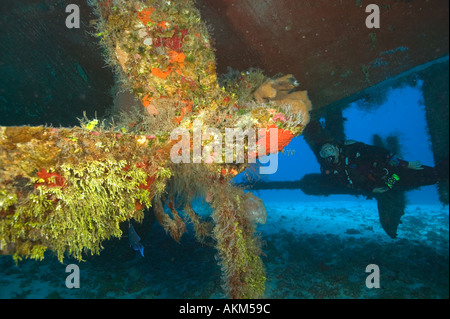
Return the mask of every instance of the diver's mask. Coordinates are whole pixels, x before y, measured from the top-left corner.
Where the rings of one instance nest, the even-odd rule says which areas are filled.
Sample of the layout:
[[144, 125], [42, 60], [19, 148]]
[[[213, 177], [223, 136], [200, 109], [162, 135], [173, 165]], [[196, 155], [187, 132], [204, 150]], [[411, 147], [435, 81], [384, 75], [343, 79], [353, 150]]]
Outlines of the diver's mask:
[[331, 144], [328, 143], [323, 145], [319, 154], [323, 158], [330, 164], [337, 163], [339, 154], [339, 149], [335, 146]]

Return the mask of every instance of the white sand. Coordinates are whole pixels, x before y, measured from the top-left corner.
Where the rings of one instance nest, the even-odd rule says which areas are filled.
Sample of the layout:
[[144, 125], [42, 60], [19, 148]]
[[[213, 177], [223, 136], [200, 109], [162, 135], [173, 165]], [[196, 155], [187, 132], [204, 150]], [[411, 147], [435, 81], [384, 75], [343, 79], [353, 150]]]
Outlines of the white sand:
[[[376, 201], [358, 200], [347, 200], [311, 202], [298, 201], [280, 202], [267, 200], [265, 204], [268, 212], [267, 223], [256, 228], [263, 242], [263, 259], [266, 270], [266, 298], [448, 298], [449, 206], [431, 205], [408, 205], [398, 232], [398, 239], [391, 239], [384, 232], [379, 222]], [[66, 298], [224, 298], [219, 267], [214, 257], [215, 249], [200, 245], [188, 235], [184, 235], [180, 244], [176, 243], [155, 224], [157, 232], [149, 235], [144, 241], [146, 258], [142, 258], [128, 247], [126, 237], [107, 250], [97, 259], [80, 264], [82, 276], [82, 289], [70, 290], [65, 287], [65, 266], [50, 257], [42, 262], [24, 261], [16, 268], [7, 256], [0, 256], [0, 298], [45, 298], [51, 296]], [[382, 289], [366, 289], [365, 284], [365, 267], [372, 262], [380, 265]]]

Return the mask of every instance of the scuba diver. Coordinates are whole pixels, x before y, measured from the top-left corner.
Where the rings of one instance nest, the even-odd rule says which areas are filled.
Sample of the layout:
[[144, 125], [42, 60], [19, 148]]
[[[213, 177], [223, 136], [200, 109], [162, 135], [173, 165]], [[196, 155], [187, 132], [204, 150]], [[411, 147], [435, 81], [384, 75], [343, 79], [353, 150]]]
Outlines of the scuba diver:
[[[321, 168], [322, 180], [318, 185], [309, 185], [310, 189], [306, 189], [306, 193], [327, 194], [361, 194], [369, 198], [396, 190], [406, 191], [427, 185], [433, 185], [442, 180], [448, 179], [448, 159], [435, 167], [424, 166], [418, 161], [409, 162], [400, 158], [395, 154], [384, 148], [350, 140], [341, 143], [329, 137], [326, 131], [318, 121], [311, 121], [306, 127], [303, 134], [306, 141], [315, 155]], [[308, 187], [308, 185], [302, 185], [302, 189]]]
[[338, 180], [336, 182], [362, 193], [382, 194], [395, 188], [404, 190], [411, 189], [421, 186], [435, 184], [439, 179], [438, 170], [432, 167], [424, 166], [418, 161], [409, 162], [401, 159], [396, 155], [381, 147], [372, 146], [363, 143], [350, 140], [340, 144], [336, 142], [330, 142], [323, 144], [319, 152], [321, 168], [322, 173], [332, 178]]
[[448, 158], [435, 167], [424, 166], [418, 161], [409, 162], [400, 158], [395, 154], [382, 147], [373, 146], [350, 140], [340, 143], [329, 137], [326, 131], [318, 121], [311, 121], [306, 127], [303, 133], [306, 141], [315, 155], [321, 167], [321, 174], [307, 174], [299, 181], [294, 184], [306, 194], [313, 195], [348, 194], [357, 196], [362, 195], [369, 199], [376, 198], [380, 221], [385, 232], [392, 238], [396, 238], [398, 225], [400, 224], [406, 205], [405, 192], [426, 185], [433, 185], [442, 181], [448, 180]]

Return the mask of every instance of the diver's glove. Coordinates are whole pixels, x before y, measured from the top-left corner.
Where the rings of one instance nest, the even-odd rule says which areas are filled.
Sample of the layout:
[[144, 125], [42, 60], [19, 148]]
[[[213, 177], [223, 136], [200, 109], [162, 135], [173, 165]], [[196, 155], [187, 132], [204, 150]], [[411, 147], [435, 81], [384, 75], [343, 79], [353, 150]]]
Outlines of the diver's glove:
[[415, 161], [409, 162], [399, 158], [398, 157], [397, 155], [392, 155], [394, 156], [390, 157], [388, 164], [392, 165], [390, 166], [398, 167], [407, 168], [415, 170], [421, 170], [423, 169], [422, 165], [420, 161]]
[[420, 161], [414, 161], [412, 162], [408, 162], [408, 166], [406, 166], [410, 169], [417, 170], [423, 170], [424, 168], [423, 169], [422, 165]]

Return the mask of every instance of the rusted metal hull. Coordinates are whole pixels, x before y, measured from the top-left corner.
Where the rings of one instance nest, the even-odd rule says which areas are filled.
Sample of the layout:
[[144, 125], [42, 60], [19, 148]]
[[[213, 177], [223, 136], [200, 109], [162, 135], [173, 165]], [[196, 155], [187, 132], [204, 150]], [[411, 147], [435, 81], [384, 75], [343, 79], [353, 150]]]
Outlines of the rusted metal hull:
[[315, 109], [325, 106], [410, 69], [414, 67], [448, 54], [448, 12], [449, 2], [445, 0], [386, 1], [379, 3], [381, 14], [381, 29], [367, 29], [365, 22], [368, 15], [365, 11], [368, 1], [317, 0], [313, 1], [270, 0], [200, 0], [199, 2], [205, 20], [212, 26], [213, 36], [216, 40], [218, 67], [219, 72], [225, 72], [228, 66], [237, 69], [246, 69], [250, 67], [258, 67], [272, 75], [278, 73], [293, 73], [298, 80], [302, 88], [307, 89]]
[[[270, 0], [198, 0], [197, 3], [202, 12], [202, 18], [212, 26], [219, 73], [227, 72], [227, 66], [242, 70], [255, 67], [265, 70], [269, 76], [279, 73], [292, 73], [299, 80], [302, 89], [307, 89], [315, 109], [321, 108], [416, 66], [448, 54], [448, 14], [449, 2], [445, 0], [386, 1], [379, 3], [381, 10], [381, 29], [367, 29], [365, 23], [367, 15], [365, 8], [369, 3], [365, 1], [316, 0], [312, 1]], [[96, 38], [88, 35], [94, 29], [88, 25], [93, 16], [84, 0], [76, 0], [56, 2], [15, 1], [7, 0], [1, 3], [2, 21], [1, 65], [0, 117], [2, 125], [39, 124], [47, 123], [71, 125], [68, 112], [80, 117], [83, 110], [97, 111], [100, 116], [113, 101], [108, 96], [114, 77], [103, 62]], [[70, 31], [64, 27], [65, 6], [71, 3], [78, 4], [81, 9], [82, 28]], [[67, 105], [64, 110], [59, 105]]]

